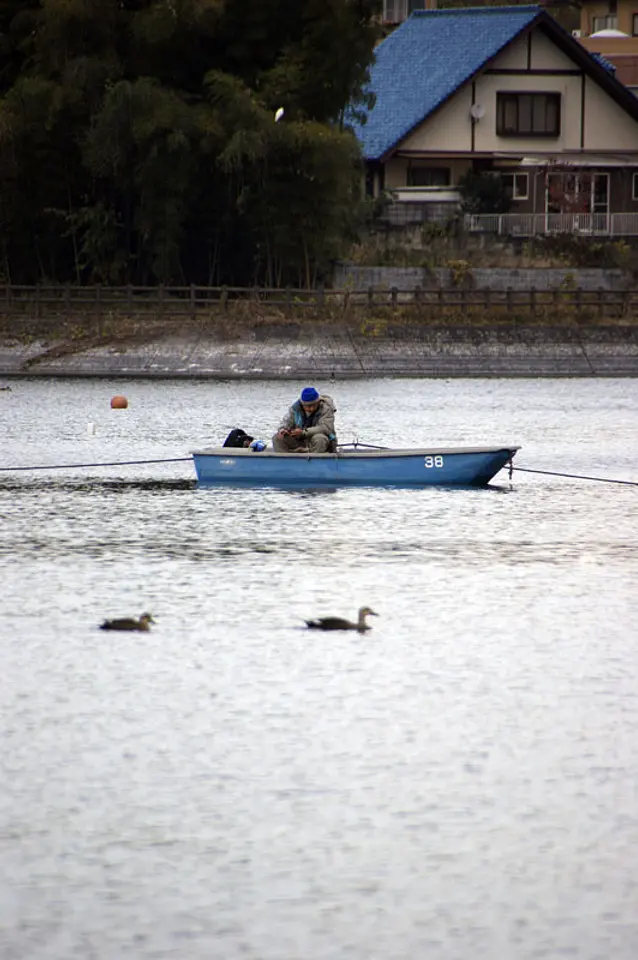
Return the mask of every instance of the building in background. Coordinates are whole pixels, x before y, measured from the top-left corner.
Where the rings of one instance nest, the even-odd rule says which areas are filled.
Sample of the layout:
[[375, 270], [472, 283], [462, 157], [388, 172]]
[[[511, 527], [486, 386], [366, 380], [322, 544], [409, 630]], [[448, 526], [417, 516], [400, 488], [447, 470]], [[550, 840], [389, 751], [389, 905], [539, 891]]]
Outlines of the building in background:
[[582, 0], [580, 14], [580, 28], [573, 33], [588, 51], [601, 54], [615, 66], [617, 78], [634, 92], [638, 94], [638, 0]]
[[638, 99], [616, 78], [614, 68], [603, 58], [592, 55], [544, 9], [531, 6], [416, 10], [378, 46], [369, 84], [377, 99], [366, 123], [354, 126], [367, 164], [367, 189], [372, 196], [384, 194], [392, 199], [389, 215], [396, 223], [446, 219], [458, 212], [461, 199], [460, 182], [469, 173], [499, 178], [511, 202], [511, 211], [500, 215], [480, 214], [469, 219], [470, 229], [525, 235], [554, 232], [606, 235], [638, 235]]

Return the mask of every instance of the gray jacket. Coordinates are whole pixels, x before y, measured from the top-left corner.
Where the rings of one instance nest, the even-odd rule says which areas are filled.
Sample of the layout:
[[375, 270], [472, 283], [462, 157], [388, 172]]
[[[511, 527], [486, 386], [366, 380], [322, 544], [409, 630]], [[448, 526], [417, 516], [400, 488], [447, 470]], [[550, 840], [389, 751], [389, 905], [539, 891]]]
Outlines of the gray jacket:
[[304, 437], [310, 437], [320, 434], [325, 435], [336, 444], [335, 419], [336, 408], [331, 397], [327, 395], [320, 395], [319, 406], [313, 414], [306, 414], [299, 399], [291, 406], [281, 424], [281, 428], [289, 430], [300, 428], [304, 430]]

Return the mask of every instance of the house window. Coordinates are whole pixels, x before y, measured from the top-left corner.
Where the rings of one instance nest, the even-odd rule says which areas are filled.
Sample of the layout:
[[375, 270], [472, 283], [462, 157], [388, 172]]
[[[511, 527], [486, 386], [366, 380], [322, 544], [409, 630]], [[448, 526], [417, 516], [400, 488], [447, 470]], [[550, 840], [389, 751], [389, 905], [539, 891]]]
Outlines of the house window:
[[632, 19], [632, 35], [634, 36], [638, 36], [638, 14], [633, 14]]
[[638, 172], [634, 172], [632, 178], [632, 200], [638, 200]]
[[529, 193], [529, 177], [527, 173], [501, 173], [501, 179], [506, 195], [513, 200], [519, 200], [528, 199]]
[[451, 181], [451, 175], [450, 168], [446, 167], [414, 166], [410, 166], [408, 170], [408, 186], [427, 187], [446, 187], [450, 185]]
[[610, 15], [593, 17], [593, 33], [595, 33], [607, 29], [618, 29], [618, 19], [616, 15]]
[[405, 20], [414, 10], [424, 9], [424, 0], [383, 0], [382, 15], [383, 21], [387, 23], [399, 23]]
[[560, 93], [511, 93], [497, 93], [497, 136], [534, 136], [557, 137], [560, 132]]

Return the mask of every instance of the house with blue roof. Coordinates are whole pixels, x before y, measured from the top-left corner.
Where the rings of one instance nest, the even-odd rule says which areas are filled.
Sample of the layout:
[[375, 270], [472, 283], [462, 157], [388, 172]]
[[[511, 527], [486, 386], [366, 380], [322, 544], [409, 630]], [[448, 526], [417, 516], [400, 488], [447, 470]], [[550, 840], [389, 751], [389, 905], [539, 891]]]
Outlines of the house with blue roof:
[[588, 51], [539, 6], [417, 10], [378, 46], [368, 87], [376, 98], [366, 122], [353, 125], [366, 163], [368, 192], [375, 197], [386, 191], [393, 200], [391, 210], [396, 221], [442, 219], [459, 210], [459, 182], [468, 173], [498, 177], [511, 203], [510, 212], [499, 219], [486, 214], [469, 218], [470, 229], [523, 233], [577, 231], [601, 234], [638, 233], [638, 98], [615, 78], [613, 65]]

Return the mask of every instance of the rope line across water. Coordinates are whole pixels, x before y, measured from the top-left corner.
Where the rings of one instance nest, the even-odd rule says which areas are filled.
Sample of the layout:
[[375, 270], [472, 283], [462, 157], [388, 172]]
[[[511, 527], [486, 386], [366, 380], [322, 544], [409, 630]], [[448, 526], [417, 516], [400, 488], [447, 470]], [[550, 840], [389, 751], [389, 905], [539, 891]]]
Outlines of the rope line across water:
[[616, 479], [581, 475], [559, 472], [543, 470], [537, 470], [515, 466], [511, 466], [511, 472], [525, 472], [560, 477], [577, 479], [625, 485], [638, 486], [638, 482]]
[[179, 458], [171, 458], [140, 460], [89, 463], [48, 465], [9, 467], [0, 467], [0, 472], [6, 472], [36, 470], [48, 470], [95, 467], [132, 465], [151, 464], [178, 462], [192, 462], [192, 457], [181, 457]]
[[[187, 462], [192, 462], [192, 457], [179, 457], [177, 458], [169, 458], [138, 460], [68, 464], [61, 464], [9, 467], [0, 467], [0, 472], [10, 472], [102, 467]], [[510, 473], [521, 472], [568, 478], [623, 485], [638, 486], [638, 482], [609, 478], [598, 477], [545, 470], [538, 470], [510, 465]], [[369, 446], [363, 444], [359, 446]]]

